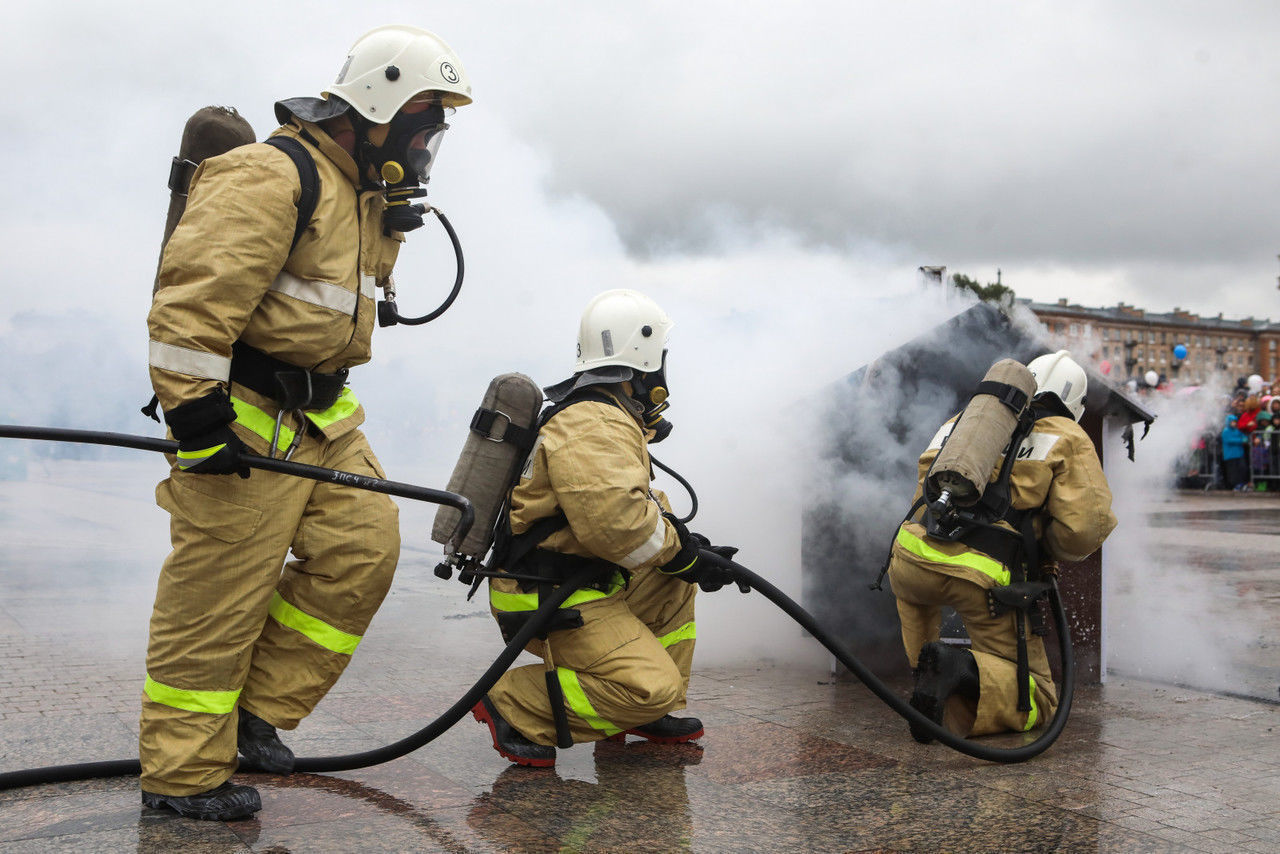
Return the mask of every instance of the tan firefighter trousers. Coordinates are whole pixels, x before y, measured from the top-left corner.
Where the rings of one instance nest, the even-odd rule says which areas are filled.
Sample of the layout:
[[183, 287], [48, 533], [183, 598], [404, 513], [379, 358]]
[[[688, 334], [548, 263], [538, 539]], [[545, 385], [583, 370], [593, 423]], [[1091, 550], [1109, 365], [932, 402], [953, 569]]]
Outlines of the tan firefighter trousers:
[[1017, 711], [1016, 644], [1015, 614], [1011, 612], [992, 618], [988, 612], [985, 589], [970, 581], [918, 566], [894, 555], [889, 574], [899, 614], [905, 651], [913, 669], [923, 644], [939, 639], [942, 605], [953, 607], [962, 619], [972, 643], [971, 647], [980, 675], [980, 696], [976, 705], [955, 695], [947, 702], [946, 723], [965, 736], [1028, 730], [1051, 719], [1057, 706], [1056, 691], [1041, 637], [1029, 635], [1027, 645], [1031, 688], [1032, 712]]
[[[696, 632], [694, 617], [695, 586], [645, 567], [634, 572], [628, 585], [615, 594], [572, 606], [582, 614], [583, 627], [552, 632], [547, 641], [564, 695], [570, 731], [575, 742], [591, 742], [648, 723], [685, 706]], [[526, 649], [544, 658], [544, 663], [515, 668], [506, 673], [488, 694], [499, 714], [535, 744], [556, 745], [555, 725], [546, 683], [544, 642], [534, 639]]]
[[[157, 503], [170, 512], [173, 549], [162, 567], [151, 624], [140, 732], [141, 783], [144, 791], [184, 796], [215, 788], [236, 769], [236, 706], [240, 706], [279, 728], [294, 729], [337, 680], [390, 586], [399, 553], [398, 510], [387, 495], [254, 469], [249, 479], [175, 471], [157, 487]], [[332, 441], [307, 434], [290, 460], [383, 478], [383, 473], [362, 432], [354, 430]]]

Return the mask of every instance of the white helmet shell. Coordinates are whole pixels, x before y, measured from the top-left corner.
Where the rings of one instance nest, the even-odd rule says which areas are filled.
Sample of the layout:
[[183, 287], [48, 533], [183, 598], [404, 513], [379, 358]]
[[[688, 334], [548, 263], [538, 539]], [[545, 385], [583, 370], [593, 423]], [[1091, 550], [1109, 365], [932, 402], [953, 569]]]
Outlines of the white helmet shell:
[[1084, 411], [1085, 396], [1087, 389], [1087, 375], [1083, 368], [1072, 359], [1067, 350], [1061, 350], [1054, 353], [1043, 355], [1032, 360], [1027, 366], [1037, 381], [1036, 395], [1053, 394], [1062, 402], [1078, 423]]
[[322, 91], [326, 95], [336, 95], [348, 103], [363, 117], [376, 124], [386, 124], [412, 97], [425, 92], [439, 92], [444, 105], [454, 107], [471, 103], [471, 85], [458, 57], [448, 45], [431, 32], [420, 28], [402, 25], [390, 25], [377, 28], [367, 33], [355, 42], [334, 84]]
[[674, 324], [662, 309], [645, 295], [630, 289], [615, 289], [598, 294], [588, 305], [581, 318], [578, 340], [578, 354], [574, 369], [575, 373], [598, 367], [614, 365], [630, 367], [643, 373], [660, 370], [669, 332]]

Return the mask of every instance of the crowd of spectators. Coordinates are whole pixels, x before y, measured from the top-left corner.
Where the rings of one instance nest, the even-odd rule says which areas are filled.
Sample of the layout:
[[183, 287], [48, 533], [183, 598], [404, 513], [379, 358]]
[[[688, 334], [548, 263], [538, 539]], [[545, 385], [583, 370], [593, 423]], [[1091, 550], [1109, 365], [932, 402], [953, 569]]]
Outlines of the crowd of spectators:
[[1239, 491], [1280, 490], [1280, 389], [1275, 395], [1268, 384], [1241, 380], [1227, 401], [1217, 432], [1205, 437], [1201, 449], [1201, 476], [1205, 478], [1205, 488], [1221, 488]]

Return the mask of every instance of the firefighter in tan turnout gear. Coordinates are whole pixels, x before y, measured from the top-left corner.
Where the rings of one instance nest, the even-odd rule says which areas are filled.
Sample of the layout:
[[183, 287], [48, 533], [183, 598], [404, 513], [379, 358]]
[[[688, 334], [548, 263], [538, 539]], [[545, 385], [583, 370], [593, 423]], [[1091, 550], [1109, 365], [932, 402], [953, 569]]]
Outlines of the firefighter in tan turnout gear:
[[507, 542], [495, 543], [496, 565], [525, 579], [497, 577], [490, 580], [490, 606], [505, 637], [511, 637], [538, 606], [539, 595], [587, 563], [598, 567], [595, 584], [571, 595], [544, 640], [534, 640], [528, 648], [545, 662], [509, 670], [473, 710], [476, 719], [489, 726], [496, 751], [520, 765], [549, 766], [555, 763], [555, 747], [634, 734], [653, 741], [676, 743], [697, 739], [704, 731], [699, 719], [669, 714], [684, 708], [696, 633], [694, 615], [695, 584], [714, 591], [729, 581], [724, 572], [699, 559], [698, 548], [710, 548], [729, 557], [736, 549], [711, 546], [672, 515], [665, 495], [649, 486], [652, 476], [647, 443], [665, 438], [672, 426], [660, 414], [667, 408], [666, 341], [673, 322], [652, 300], [631, 290], [612, 290], [592, 299], [581, 318], [575, 374], [546, 390], [549, 408], [544, 410], [535, 443], [511, 493]]
[[194, 174], [185, 211], [164, 252], [149, 319], [151, 380], [178, 450], [170, 476], [157, 487], [157, 502], [171, 514], [172, 551], [162, 568], [150, 629], [140, 733], [142, 803], [202, 819], [240, 818], [261, 808], [257, 791], [229, 782], [240, 752], [261, 770], [290, 773], [294, 760], [275, 728], [293, 729], [341, 675], [390, 586], [399, 551], [397, 509], [386, 495], [248, 469], [242, 454], [266, 455], [378, 477], [384, 474], [360, 429], [365, 413], [346, 380], [348, 370], [369, 360], [376, 288], [388, 284], [403, 234], [421, 224], [423, 209], [408, 202], [421, 195], [450, 110], [471, 102], [469, 82], [453, 50], [425, 29], [390, 25], [359, 38], [324, 98], [294, 98], [275, 105], [282, 127], [272, 135], [296, 141], [314, 167], [314, 212], [299, 223], [305, 175], [291, 154], [269, 144], [247, 144], [205, 161]]
[[[1036, 383], [1028, 414], [1034, 421], [1014, 460], [1008, 483], [1011, 508], [993, 523], [1004, 531], [978, 526], [953, 541], [930, 536], [921, 520], [909, 518], [899, 529], [892, 550], [888, 572], [897, 601], [905, 650], [917, 679], [910, 703], [927, 716], [964, 736], [1028, 730], [1053, 718], [1058, 696], [1040, 636], [1026, 637], [1028, 684], [1022, 694], [1029, 710], [1019, 710], [1017, 613], [995, 613], [987, 592], [1008, 585], [1028, 547], [1037, 550], [1039, 564], [1079, 561], [1096, 551], [1117, 523], [1111, 508], [1112, 497], [1093, 444], [1077, 423], [1083, 413], [1087, 376], [1064, 350], [1037, 358], [1027, 365]], [[941, 606], [953, 607], [962, 619], [972, 643], [971, 650], [939, 643]], [[919, 499], [932, 464], [957, 420], [945, 424], [919, 459]], [[913, 727], [912, 736], [924, 743], [932, 738]]]

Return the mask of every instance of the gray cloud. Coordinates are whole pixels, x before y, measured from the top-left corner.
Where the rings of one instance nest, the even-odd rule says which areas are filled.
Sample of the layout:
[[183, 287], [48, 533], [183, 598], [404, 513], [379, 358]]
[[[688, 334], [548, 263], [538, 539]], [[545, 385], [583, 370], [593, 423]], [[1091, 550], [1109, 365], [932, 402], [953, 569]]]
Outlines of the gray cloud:
[[[268, 4], [228, 0], [219, 19], [169, 4], [9, 4], [2, 15], [13, 42], [0, 62], [8, 87], [0, 112], [9, 133], [0, 197], [7, 249], [68, 243], [89, 247], [117, 271], [131, 263], [117, 246], [136, 247], [163, 214], [163, 171], [186, 114], [203, 103], [236, 103], [265, 134], [274, 98], [315, 91], [331, 79], [347, 44], [375, 22], [410, 21], [436, 28], [459, 50], [476, 86], [477, 104], [458, 116], [443, 153], [453, 170], [441, 170], [432, 194], [441, 196], [464, 169], [478, 173], [516, 147], [533, 155], [532, 176], [548, 199], [594, 208], [633, 258], [720, 257], [778, 234], [810, 249], [881, 260], [888, 271], [941, 262], [985, 278], [1002, 266], [1021, 295], [1044, 299], [1090, 293], [1103, 280], [1108, 295], [1163, 311], [1177, 304], [1210, 313], [1276, 315], [1274, 281], [1280, 173], [1270, 167], [1280, 136], [1272, 105], [1280, 74], [1280, 7], [1254, 3], [947, 4], [704, 2], [608, 4], [563, 0], [533, 4], [482, 2], [428, 9], [406, 2]], [[34, 280], [48, 265], [19, 259], [17, 272]]]
[[1213, 307], [1212, 284], [1245, 285], [1267, 292], [1273, 275], [1280, 179], [1270, 164], [1280, 136], [1272, 105], [1280, 71], [1275, 45], [1280, 9], [1260, 4], [1129, 3], [1043, 4], [853, 4], [829, 2], [799, 5], [705, 3], [591, 11], [573, 3], [553, 6], [576, 24], [559, 31], [557, 49], [528, 51], [526, 71], [502, 108], [550, 158], [552, 187], [590, 197], [611, 215], [630, 250], [641, 255], [715, 251], [725, 222], [792, 232], [805, 242], [855, 252], [872, 241], [920, 263], [1073, 268], [1088, 276], [1119, 267], [1131, 300], [1170, 306], [1170, 280], [1145, 271], [1163, 265], [1199, 273], [1229, 267], [1228, 279], [1199, 280], [1182, 289], [1183, 301]]

